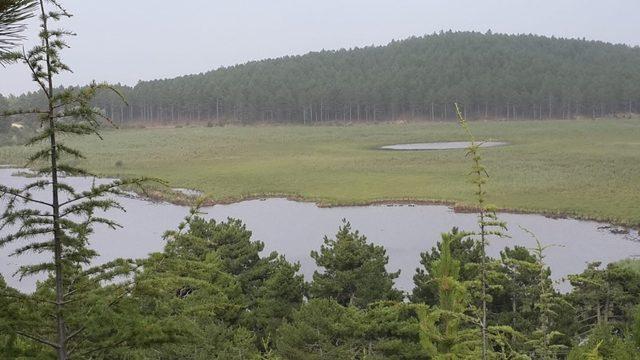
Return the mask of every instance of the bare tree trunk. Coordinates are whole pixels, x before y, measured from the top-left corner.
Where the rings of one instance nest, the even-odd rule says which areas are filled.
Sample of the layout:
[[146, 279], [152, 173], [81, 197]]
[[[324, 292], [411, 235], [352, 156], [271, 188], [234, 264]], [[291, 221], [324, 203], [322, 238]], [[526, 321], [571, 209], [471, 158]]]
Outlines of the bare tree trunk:
[[512, 295], [512, 327], [516, 328], [515, 327], [516, 325], [515, 320], [517, 311], [516, 300], [515, 292], [513, 292]]
[[542, 104], [540, 104], [539, 103], [538, 108], [539, 106], [538, 111], [539, 109], [538, 113], [539, 119], [542, 120]]
[[435, 117], [434, 114], [434, 104], [435, 103], [431, 102], [431, 119], [433, 122]]

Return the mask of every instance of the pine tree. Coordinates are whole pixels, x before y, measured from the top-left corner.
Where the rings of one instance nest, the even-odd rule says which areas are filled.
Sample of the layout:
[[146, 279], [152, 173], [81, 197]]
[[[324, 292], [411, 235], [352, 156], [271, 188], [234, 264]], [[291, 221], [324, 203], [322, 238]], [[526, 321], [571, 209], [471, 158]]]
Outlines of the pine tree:
[[198, 212], [194, 209], [179, 227], [180, 230], [167, 232], [165, 236], [167, 243], [163, 252], [151, 254], [148, 258], [140, 261], [140, 269], [135, 278], [135, 287], [131, 297], [135, 300], [136, 308], [132, 309], [131, 314], [142, 313], [139, 322], [143, 324], [144, 332], [134, 333], [141, 341], [131, 353], [146, 359], [182, 358], [197, 359], [223, 358], [234, 359], [257, 358], [259, 353], [256, 343], [255, 333], [240, 325], [240, 320], [248, 310], [247, 301], [237, 277], [226, 270], [224, 261], [214, 249], [199, 254], [203, 240], [189, 231], [189, 225]]
[[165, 251], [171, 259], [178, 254], [193, 261], [204, 261], [213, 254], [219, 259], [223, 271], [234, 277], [242, 291], [240, 296], [245, 310], [240, 315], [236, 322], [255, 333], [257, 344], [261, 345], [265, 340], [269, 342], [275, 335], [275, 331], [281, 323], [290, 319], [293, 312], [302, 304], [305, 287], [303, 275], [298, 274], [300, 264], [291, 264], [283, 257], [274, 252], [263, 257], [259, 254], [264, 248], [264, 243], [250, 239], [252, 234], [240, 220], [230, 218], [225, 222], [218, 222], [200, 217], [195, 209], [180, 227], [186, 231], [168, 243]]
[[344, 306], [331, 299], [312, 299], [294, 313], [292, 322], [283, 325], [278, 331], [278, 336], [276, 342], [278, 354], [287, 359], [333, 359], [340, 360], [363, 359], [362, 355], [366, 347], [363, 341], [365, 327], [363, 323], [363, 314], [359, 309], [353, 306]]
[[565, 303], [553, 288], [552, 283], [549, 277], [550, 271], [545, 262], [545, 251], [554, 245], [543, 246], [539, 239], [533, 233], [526, 229], [522, 229], [534, 238], [536, 242], [536, 246], [533, 250], [536, 262], [533, 268], [537, 270], [538, 274], [537, 285], [537, 300], [534, 305], [538, 315], [537, 327], [530, 335], [529, 345], [531, 346], [536, 358], [543, 360], [553, 360], [558, 358], [562, 352], [566, 351], [566, 346], [557, 342], [565, 335], [555, 329], [555, 321], [558, 316], [557, 310]]
[[364, 343], [366, 355], [363, 359], [425, 359], [428, 355], [420, 344], [419, 321], [419, 315], [415, 305], [403, 302], [380, 301], [372, 304], [366, 309], [363, 320], [364, 328]]
[[438, 292], [438, 302], [436, 306], [430, 309], [425, 306], [419, 308], [418, 313], [420, 320], [420, 342], [432, 359], [458, 359], [471, 358], [478, 355], [478, 349], [481, 348], [477, 333], [473, 326], [474, 318], [465, 313], [470, 310], [469, 299], [465, 285], [460, 280], [461, 262], [453, 256], [451, 248], [452, 243], [461, 241], [467, 234], [456, 232], [442, 234], [439, 245], [440, 257], [432, 263], [433, 282], [436, 284]]
[[[416, 274], [412, 277], [415, 285], [411, 297], [412, 302], [419, 303], [424, 303], [428, 305], [436, 305], [438, 302], [438, 282], [434, 280], [433, 268], [433, 264], [441, 258], [443, 242], [439, 241], [430, 251], [425, 251], [420, 254], [420, 263], [422, 267], [416, 269]], [[460, 262], [459, 281], [463, 282], [470, 281], [477, 278], [477, 271], [478, 265], [481, 261], [481, 250], [476, 241], [468, 236], [469, 234], [459, 231], [459, 229], [454, 227], [450, 233], [452, 238], [448, 243], [450, 251], [453, 257]]]
[[253, 307], [251, 312], [247, 314], [244, 323], [256, 332], [258, 336], [268, 343], [275, 337], [277, 329], [285, 322], [291, 319], [293, 312], [299, 308], [303, 303], [303, 299], [306, 289], [303, 276], [299, 274], [300, 264], [290, 264], [284, 257], [279, 257], [274, 263], [267, 277], [261, 285], [253, 302]]
[[482, 158], [480, 154], [480, 147], [483, 143], [478, 143], [470, 130], [464, 117], [457, 103], [455, 103], [455, 109], [457, 117], [461, 126], [465, 131], [470, 141], [470, 145], [467, 149], [467, 157], [471, 158], [472, 163], [471, 176], [471, 182], [476, 188], [475, 196], [476, 194], [478, 217], [478, 223], [480, 230], [476, 235], [481, 251], [480, 276], [481, 294], [481, 306], [480, 310], [481, 318], [480, 322], [482, 338], [482, 359], [486, 360], [488, 355], [489, 348], [488, 315], [487, 305], [488, 299], [487, 294], [489, 285], [488, 281], [489, 267], [487, 260], [486, 249], [490, 235], [500, 237], [505, 236], [503, 232], [506, 228], [506, 224], [498, 220], [494, 206], [486, 204], [486, 194], [485, 185], [489, 176], [488, 173], [482, 163]]
[[388, 257], [384, 248], [373, 244], [368, 244], [366, 238], [357, 231], [352, 231], [350, 223], [343, 219], [343, 224], [339, 229], [335, 240], [324, 237], [324, 243], [319, 252], [312, 251], [311, 256], [322, 271], [314, 271], [313, 280], [310, 286], [310, 295], [315, 298], [330, 298], [335, 300], [343, 306], [353, 305], [363, 307], [370, 303], [381, 300], [394, 300], [398, 301], [402, 299], [402, 293], [393, 287], [393, 280], [399, 276], [399, 271], [390, 274], [385, 268], [388, 262]]
[[[60, 90], [54, 86], [55, 75], [70, 69], [61, 61], [60, 52], [67, 47], [64, 38], [71, 34], [68, 30], [52, 29], [54, 22], [72, 16], [56, 1], [38, 2], [40, 15], [40, 39], [42, 43], [27, 52], [8, 52], [1, 57], [8, 62], [20, 62], [28, 67], [35, 82], [46, 99], [47, 108], [19, 110], [4, 114], [8, 116], [29, 114], [38, 116], [43, 129], [29, 141], [29, 145], [45, 145], [30, 157], [28, 166], [40, 166], [37, 180], [19, 189], [9, 188], [0, 184], [0, 195], [6, 202], [6, 208], [0, 219], [0, 228], [18, 224], [18, 230], [0, 239], [0, 246], [15, 243], [20, 245], [12, 254], [19, 255], [31, 252], [51, 254], [51, 260], [40, 264], [23, 266], [20, 270], [22, 276], [44, 273], [51, 275], [43, 287], [51, 287], [49, 292], [42, 288], [31, 297], [23, 296], [22, 301], [40, 302], [39, 310], [47, 314], [36, 328], [13, 330], [20, 336], [48, 346], [54, 350], [58, 359], [67, 359], [72, 354], [90, 350], [81, 346], [88, 325], [82, 320], [90, 315], [81, 311], [94, 312], [100, 308], [83, 308], [92, 291], [104, 282], [127, 273], [130, 269], [128, 261], [118, 261], [95, 268], [90, 267], [91, 261], [98, 254], [88, 247], [94, 224], [101, 224], [113, 228], [119, 226], [108, 218], [100, 217], [100, 213], [120, 206], [107, 194], [119, 194], [121, 185], [142, 184], [144, 179], [117, 181], [100, 185], [93, 184], [89, 190], [78, 191], [62, 180], [62, 175], [90, 175], [85, 171], [72, 165], [67, 159], [83, 159], [80, 152], [60, 142], [60, 136], [98, 134], [100, 119], [109, 119], [89, 103], [98, 90], [110, 88], [103, 84], [95, 84], [79, 89]], [[111, 306], [129, 290], [124, 288], [109, 294], [115, 298], [100, 305]], [[39, 200], [34, 192], [45, 189], [50, 193], [51, 200]], [[51, 328], [45, 324], [49, 318], [55, 319]]]
[[640, 273], [632, 269], [616, 263], [610, 264], [603, 269], [599, 261], [587, 265], [587, 269], [577, 275], [569, 275], [569, 281], [573, 288], [572, 292], [566, 298], [576, 310], [579, 324], [578, 336], [581, 338], [589, 334], [592, 330], [601, 326], [610, 326], [622, 330], [626, 328], [626, 324], [631, 322], [635, 313], [635, 308], [640, 302]]

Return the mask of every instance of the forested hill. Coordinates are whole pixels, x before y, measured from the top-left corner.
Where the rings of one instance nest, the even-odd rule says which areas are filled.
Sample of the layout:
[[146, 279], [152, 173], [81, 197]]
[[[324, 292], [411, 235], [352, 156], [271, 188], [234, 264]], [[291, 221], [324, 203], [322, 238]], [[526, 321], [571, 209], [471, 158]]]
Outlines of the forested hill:
[[[122, 88], [130, 106], [123, 105], [115, 96], [102, 96], [97, 103], [117, 122], [140, 121], [204, 121], [220, 119], [245, 122], [272, 121], [307, 123], [334, 121], [372, 121], [414, 118], [434, 119], [453, 118], [452, 102], [462, 103], [468, 118], [565, 118], [579, 116], [604, 116], [615, 113], [640, 111], [640, 48], [593, 41], [561, 39], [530, 35], [509, 35], [469, 32], [444, 32], [437, 34], [391, 42], [386, 46], [315, 52], [304, 55], [257, 61], [198, 74], [171, 79], [139, 82], [136, 86]], [[22, 103], [34, 101], [32, 94], [18, 99], [0, 99], [5, 102]]]

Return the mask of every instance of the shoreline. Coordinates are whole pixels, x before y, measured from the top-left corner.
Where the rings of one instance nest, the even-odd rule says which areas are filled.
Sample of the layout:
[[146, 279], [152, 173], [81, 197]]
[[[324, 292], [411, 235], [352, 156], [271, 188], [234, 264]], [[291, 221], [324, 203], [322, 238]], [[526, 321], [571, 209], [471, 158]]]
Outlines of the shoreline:
[[[432, 205], [449, 207], [454, 213], [477, 213], [476, 206], [449, 200], [403, 198], [397, 199], [377, 199], [361, 201], [343, 202], [334, 202], [319, 198], [311, 198], [296, 194], [278, 193], [257, 193], [219, 199], [215, 200], [209, 197], [201, 190], [179, 187], [172, 187], [160, 188], [152, 186], [143, 191], [138, 188], [123, 188], [131, 197], [155, 203], [167, 203], [175, 205], [191, 207], [200, 202], [200, 207], [209, 207], [219, 205], [229, 205], [246, 201], [273, 199], [284, 199], [297, 202], [312, 203], [321, 208], [381, 206], [427, 206]], [[583, 214], [536, 209], [497, 207], [495, 209], [496, 213], [538, 215], [553, 219], [569, 219], [581, 221], [590, 221], [607, 225], [612, 232], [621, 230], [616, 228], [621, 228], [626, 231], [635, 230], [640, 233], [640, 225], [614, 219], [600, 218]], [[0, 169], [11, 169], [17, 172], [11, 176], [25, 176], [19, 172], [30, 170], [11, 165], [0, 165]], [[117, 179], [117, 177], [101, 174], [96, 176], [102, 179]], [[204, 195], [199, 196], [186, 194], [184, 190]]]
[[[215, 200], [205, 196], [189, 196], [172, 188], [165, 190], [154, 189], [145, 193], [133, 191], [139, 198], [153, 202], [164, 202], [181, 206], [192, 206], [201, 201], [200, 207], [207, 207], [219, 205], [229, 205], [246, 201], [257, 200], [278, 199], [315, 204], [319, 208], [355, 207], [378, 206], [427, 206], [431, 205], [448, 207], [455, 213], [477, 213], [477, 207], [475, 206], [450, 200], [430, 200], [409, 198], [393, 199], [381, 199], [351, 202], [333, 202], [317, 198], [309, 198], [297, 194], [277, 193], [263, 193], [249, 194], [238, 197], [232, 197]], [[582, 214], [555, 211], [517, 208], [495, 207], [496, 213], [532, 215], [538, 215], [553, 219], [568, 219], [582, 221], [590, 221], [609, 225], [613, 231], [617, 227], [627, 230], [635, 230], [640, 232], [640, 224], [633, 224], [628, 222], [611, 219], [605, 219]], [[201, 193], [201, 190], [189, 189]]]

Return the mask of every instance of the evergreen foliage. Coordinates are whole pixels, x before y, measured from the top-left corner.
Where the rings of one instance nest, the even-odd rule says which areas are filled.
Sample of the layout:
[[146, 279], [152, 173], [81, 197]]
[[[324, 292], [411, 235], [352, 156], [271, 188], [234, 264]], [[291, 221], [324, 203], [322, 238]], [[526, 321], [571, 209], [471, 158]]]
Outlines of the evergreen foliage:
[[427, 355], [419, 344], [419, 329], [417, 315], [414, 305], [390, 302], [375, 302], [365, 310], [352, 306], [342, 306], [332, 299], [312, 299], [295, 313], [292, 322], [281, 327], [278, 332], [277, 353], [286, 359], [424, 359]]
[[[89, 104], [99, 90], [110, 88], [104, 84], [92, 84], [81, 89], [55, 89], [54, 84], [55, 75], [71, 69], [61, 61], [60, 52], [67, 47], [65, 37], [73, 34], [68, 31], [52, 28], [54, 23], [71, 15], [55, 1], [39, 2], [41, 44], [26, 52], [7, 52], [2, 55], [2, 61], [22, 63], [29, 68], [34, 82], [40, 87], [46, 106], [6, 112], [5, 117], [28, 114], [39, 118], [41, 130], [29, 140], [28, 145], [41, 147], [29, 159], [30, 164], [38, 168], [36, 180], [22, 188], [11, 188], [0, 184], [0, 198], [5, 204], [0, 220], [0, 230], [16, 226], [15, 231], [0, 238], [0, 246], [15, 245], [14, 256], [35, 253], [50, 255], [50, 259], [38, 264], [23, 265], [19, 271], [22, 277], [38, 274], [48, 274], [48, 279], [41, 283], [33, 296], [15, 296], [32, 312], [14, 327], [14, 334], [48, 347], [56, 353], [58, 359], [67, 359], [72, 353], [78, 356], [118, 344], [117, 336], [93, 338], [92, 328], [88, 324], [92, 318], [109, 312], [129, 290], [126, 283], [113, 289], [102, 284], [131, 272], [130, 261], [120, 260], [94, 267], [91, 262], [98, 254], [88, 246], [95, 224], [115, 228], [118, 224], [100, 215], [107, 210], [121, 207], [110, 195], [119, 194], [122, 185], [140, 185], [145, 179], [119, 180], [105, 184], [93, 184], [88, 190], [80, 191], [64, 182], [63, 175], [89, 175], [85, 170], [74, 166], [74, 159], [84, 158], [81, 153], [60, 141], [62, 137], [98, 134], [101, 119], [111, 121], [100, 111]], [[51, 200], [40, 200], [36, 192], [44, 190], [49, 193]]]
[[[23, 39], [22, 33], [25, 29], [25, 21], [33, 16], [37, 2], [33, 0], [0, 0], [0, 64], [3, 64], [3, 56], [13, 48], [18, 45], [18, 42]], [[2, 104], [0, 104], [0, 111], [2, 108]]]
[[477, 329], [473, 325], [475, 319], [467, 314], [471, 309], [469, 296], [464, 282], [460, 281], [461, 263], [453, 254], [452, 243], [460, 243], [466, 235], [458, 232], [456, 228], [450, 233], [442, 234], [442, 240], [438, 244], [440, 252], [438, 259], [431, 264], [432, 282], [436, 285], [438, 293], [438, 302], [436, 307], [430, 310], [426, 306], [419, 310], [421, 343], [432, 359], [448, 359], [480, 357], [481, 343], [478, 339]]
[[[439, 242], [429, 251], [425, 251], [420, 254], [420, 263], [422, 267], [416, 269], [416, 274], [412, 277], [415, 285], [411, 297], [412, 302], [434, 305], [438, 303], [438, 284], [434, 278], [433, 269], [434, 263], [440, 259], [442, 251], [443, 242]], [[453, 258], [460, 262], [458, 281], [463, 282], [471, 281], [477, 277], [477, 266], [481, 261], [481, 250], [477, 243], [465, 233], [454, 227], [448, 235], [448, 250]]]
[[[146, 346], [138, 346], [138, 355], [146, 359], [183, 358], [187, 353], [189, 359], [242, 359], [256, 357], [259, 352], [255, 345], [256, 339], [254, 333], [241, 325], [241, 319], [248, 308], [248, 303], [238, 277], [228, 271], [222, 258], [208, 240], [198, 237], [200, 231], [169, 232], [165, 236], [167, 243], [164, 252], [151, 255], [140, 263], [142, 270], [136, 276], [134, 296], [138, 310], [144, 317], [147, 331], [141, 338]], [[205, 225], [193, 212], [179, 228], [184, 229], [192, 223], [197, 223], [201, 231], [203, 226], [211, 233], [215, 233], [215, 224]]]
[[586, 333], [600, 326], [610, 326], [619, 331], [623, 331], [632, 323], [636, 313], [636, 307], [640, 302], [640, 274], [627, 266], [615, 264], [610, 264], [602, 270], [600, 261], [588, 265], [586, 270], [582, 274], [568, 276], [573, 289], [569, 296], [569, 300], [575, 307], [578, 319], [577, 333]]
[[[466, 118], [543, 119], [552, 118], [599, 117], [640, 111], [640, 48], [593, 41], [551, 38], [538, 36], [449, 31], [398, 41], [383, 46], [313, 52], [305, 55], [263, 60], [170, 79], [142, 81], [132, 87], [124, 86], [117, 87], [128, 99], [130, 106], [123, 106], [115, 96], [104, 94], [94, 102], [118, 123], [172, 122], [179, 123], [200, 121], [225, 122], [285, 122], [305, 124], [360, 121], [367, 122], [413, 118], [436, 120], [456, 120], [453, 102], [458, 102]], [[31, 108], [38, 103], [37, 93], [10, 99], [11, 106]]]
[[[317, 296], [305, 302], [306, 287], [296, 265], [275, 254], [260, 255], [261, 246], [240, 221], [231, 219], [225, 222], [206, 221], [193, 209], [178, 231], [167, 232], [165, 250], [125, 265], [136, 270], [128, 286], [96, 282], [84, 282], [84, 297], [66, 311], [65, 321], [84, 324], [83, 338], [92, 346], [79, 345], [76, 357], [102, 359], [399, 359], [476, 359], [482, 356], [481, 322], [477, 278], [461, 281], [462, 269], [468, 266], [478, 269], [478, 263], [465, 250], [455, 253], [453, 249], [466, 242], [465, 233], [455, 230], [443, 235], [436, 247], [437, 254], [430, 263], [427, 282], [435, 284], [437, 293], [431, 305], [394, 298], [398, 292], [386, 286], [378, 290], [394, 296], [382, 296], [360, 303], [362, 296], [339, 298], [356, 300], [339, 303], [336, 295]], [[544, 247], [540, 245], [530, 252], [524, 248], [505, 248], [499, 261], [487, 257], [487, 264], [499, 264], [490, 272], [502, 275], [487, 277], [489, 294], [486, 356], [491, 359], [583, 359], [596, 354], [605, 359], [634, 359], [639, 349], [638, 274], [628, 262], [622, 265], [614, 264], [602, 269], [594, 264], [583, 273], [571, 278], [575, 289], [564, 296], [553, 289], [549, 269], [544, 263]], [[48, 279], [31, 295], [21, 294], [0, 282], [0, 331], [1, 353], [3, 357], [51, 358], [48, 347], [19, 335], [21, 329], [40, 329], [49, 308], [35, 301], [55, 293]], [[335, 240], [330, 240], [318, 254], [344, 260], [331, 263], [346, 265], [372, 247], [361, 234], [344, 224]], [[365, 267], [342, 266], [342, 276], [322, 278], [320, 288], [312, 281], [310, 289], [340, 288], [344, 283], [335, 279], [356, 279], [348, 283], [370, 289], [370, 279], [390, 279], [379, 270], [384, 267], [384, 249], [378, 247], [374, 276], [358, 276]], [[261, 274], [259, 280], [242, 274]], [[242, 258], [243, 267], [231, 260]], [[599, 303], [600, 322], [592, 316], [598, 313]]]
[[312, 251], [311, 256], [322, 270], [314, 272], [312, 282], [310, 286], [310, 295], [314, 298], [326, 298], [333, 299], [343, 306], [352, 305], [360, 307], [365, 307], [372, 302], [384, 300], [400, 301], [403, 297], [402, 293], [393, 287], [393, 280], [399, 276], [399, 271], [392, 273], [387, 272], [386, 268], [388, 257], [384, 248], [374, 244], [368, 244], [366, 238], [357, 231], [352, 231], [350, 223], [343, 219], [343, 224], [339, 229], [335, 239], [325, 238], [320, 252]]
[[497, 218], [495, 207], [491, 205], [487, 204], [486, 193], [486, 185], [489, 175], [483, 163], [480, 151], [480, 147], [482, 143], [477, 142], [467, 123], [465, 118], [458, 104], [454, 104], [456, 114], [461, 127], [463, 128], [469, 140], [469, 145], [465, 154], [471, 161], [470, 181], [475, 189], [476, 203], [478, 214], [478, 220], [479, 232], [470, 234], [478, 244], [480, 251], [480, 264], [478, 278], [480, 289], [480, 305], [479, 309], [482, 340], [482, 348], [481, 359], [486, 360], [490, 351], [489, 346], [488, 303], [490, 301], [488, 291], [490, 290], [489, 277], [493, 274], [490, 268], [493, 263], [488, 261], [486, 251], [490, 237], [505, 237], [503, 230], [506, 230], [506, 224]]
[[[50, 29], [52, 22], [71, 16], [56, 0], [39, 0], [42, 44], [27, 52], [4, 52], [2, 60], [26, 64], [40, 89], [38, 100], [22, 110], [14, 108], [3, 115], [31, 117], [42, 127], [28, 144], [41, 147], [29, 160], [38, 169], [33, 183], [18, 189], [0, 185], [0, 199], [5, 207], [0, 217], [0, 230], [15, 229], [0, 239], [0, 246], [17, 245], [14, 256], [30, 253], [47, 254], [46, 262], [22, 266], [20, 275], [46, 274], [32, 295], [10, 288], [0, 276], [0, 358], [5, 359], [402, 359], [637, 359], [640, 351], [640, 268], [634, 260], [602, 266], [598, 263], [589, 264], [583, 273], [569, 277], [573, 289], [566, 295], [554, 290], [550, 270], [545, 263], [546, 246], [504, 248], [498, 261], [485, 254], [489, 237], [502, 237], [505, 227], [486, 200], [487, 173], [477, 143], [466, 122], [465, 109], [455, 104], [455, 115], [470, 139], [471, 179], [477, 199], [479, 232], [469, 233], [453, 229], [430, 251], [423, 252], [410, 302], [393, 286], [399, 272], [389, 273], [385, 248], [371, 243], [345, 220], [334, 239], [326, 237], [320, 250], [310, 253], [319, 268], [308, 285], [299, 273], [300, 267], [276, 253], [263, 254], [264, 248], [240, 220], [215, 221], [203, 219], [195, 207], [175, 231], [166, 232], [164, 250], [139, 260], [119, 259], [94, 267], [97, 253], [89, 247], [94, 225], [119, 226], [101, 215], [107, 210], [120, 208], [113, 195], [121, 195], [121, 186], [142, 184], [146, 178], [93, 184], [88, 190], [76, 190], [64, 181], [64, 175], [91, 175], [74, 165], [83, 154], [59, 141], [62, 136], [99, 134], [100, 119], [110, 121], [108, 114], [93, 106], [99, 91], [110, 86], [98, 84], [68, 89], [54, 87], [55, 74], [69, 70], [59, 57], [69, 31]], [[486, 59], [509, 60], [509, 54], [549, 46], [543, 59], [554, 59], [564, 52], [588, 51], [580, 62], [582, 67], [596, 66], [604, 48], [625, 59], [624, 69], [633, 69], [637, 49], [577, 41], [470, 33], [446, 33], [393, 43], [386, 47], [319, 53], [295, 58], [258, 62], [188, 78], [194, 80], [249, 71], [256, 90], [273, 89], [257, 69], [280, 71], [291, 65], [321, 59], [310, 67], [325, 75], [340, 67], [320, 67], [341, 59], [352, 59], [341, 64], [376, 67], [406, 63], [388, 49], [424, 51], [469, 65], [450, 50], [451, 42], [461, 41], [471, 54], [484, 54], [473, 47], [478, 41], [502, 57]], [[337, 72], [335, 85], [350, 86], [354, 93], [303, 81], [309, 102], [283, 102], [300, 100], [284, 90], [294, 86], [277, 86], [272, 99], [258, 101], [250, 91], [231, 96], [237, 119], [281, 117], [283, 111], [293, 118], [296, 110], [316, 121], [326, 121], [354, 103], [374, 118], [393, 117], [414, 108], [404, 97], [415, 89], [394, 84], [391, 95], [374, 86], [364, 93], [359, 82], [349, 83], [347, 72]], [[26, 19], [29, 2], [0, 0], [0, 43], [12, 45], [20, 28], [5, 19]], [[419, 78], [403, 77], [405, 67], [393, 66], [376, 79], [423, 86]], [[568, 102], [562, 111], [577, 114], [583, 105], [570, 90], [557, 98]], [[536, 57], [525, 70], [520, 63], [500, 63], [502, 73], [536, 71]], [[508, 94], [507, 113], [517, 117], [520, 102], [510, 110], [519, 94]], [[303, 67], [278, 74], [305, 80]], [[460, 96], [472, 96], [473, 86], [451, 87]], [[0, 106], [12, 106], [28, 98], [0, 98]], [[581, 78], [560, 78], [554, 86], [572, 85]], [[164, 109], [143, 102], [143, 114]], [[186, 108], [197, 109], [202, 103], [195, 95]], [[15, 15], [7, 15], [7, 3], [19, 7]], [[226, 89], [235, 89], [235, 78], [227, 78]], [[477, 66], [461, 74], [483, 74]], [[454, 78], [460, 73], [434, 68]], [[559, 69], [571, 75], [571, 65]], [[509, 43], [517, 49], [497, 47]], [[526, 89], [536, 89], [535, 83], [529, 83]], [[13, 40], [1, 39], [8, 33]]]

